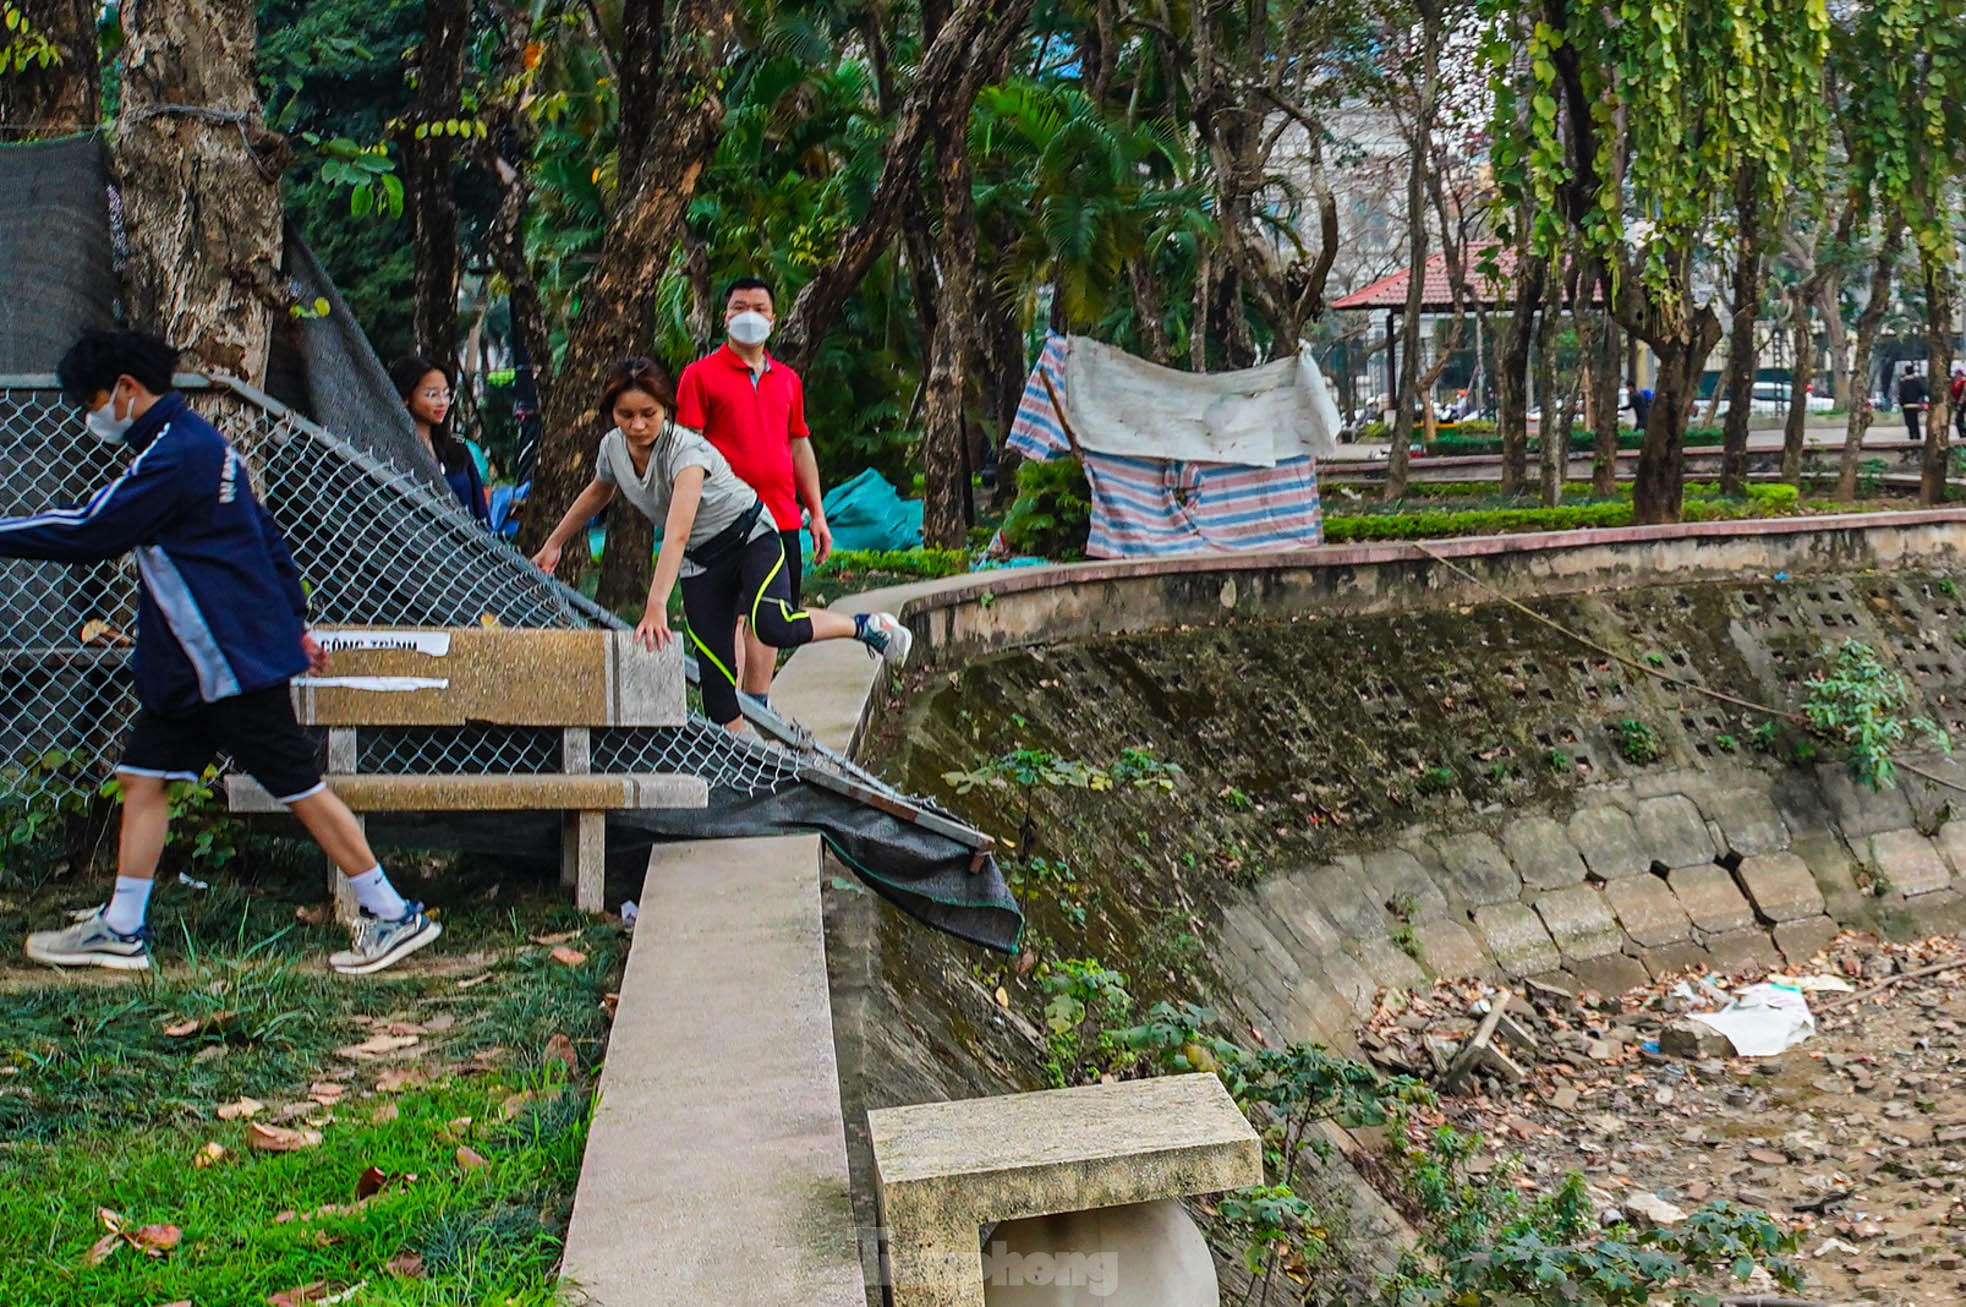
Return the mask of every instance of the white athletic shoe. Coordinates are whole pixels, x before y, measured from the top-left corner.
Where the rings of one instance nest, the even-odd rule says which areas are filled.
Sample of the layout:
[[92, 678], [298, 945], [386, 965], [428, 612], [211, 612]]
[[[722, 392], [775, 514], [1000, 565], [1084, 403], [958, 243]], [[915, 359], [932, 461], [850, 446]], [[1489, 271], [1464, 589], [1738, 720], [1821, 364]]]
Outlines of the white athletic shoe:
[[29, 934], [24, 949], [31, 960], [58, 967], [92, 966], [124, 970], [144, 970], [150, 967], [148, 943], [150, 936], [148, 929], [141, 927], [133, 934], [122, 934], [108, 925], [99, 910], [65, 928]]
[[346, 975], [366, 975], [385, 969], [438, 938], [442, 932], [441, 924], [426, 916], [420, 903], [411, 903], [405, 916], [393, 921], [384, 921], [364, 912], [358, 925], [351, 949], [332, 954], [328, 963], [335, 972]]
[[889, 665], [898, 666], [904, 663], [912, 646], [913, 634], [893, 615], [884, 611], [867, 615], [864, 632], [859, 637], [872, 653], [879, 656]]

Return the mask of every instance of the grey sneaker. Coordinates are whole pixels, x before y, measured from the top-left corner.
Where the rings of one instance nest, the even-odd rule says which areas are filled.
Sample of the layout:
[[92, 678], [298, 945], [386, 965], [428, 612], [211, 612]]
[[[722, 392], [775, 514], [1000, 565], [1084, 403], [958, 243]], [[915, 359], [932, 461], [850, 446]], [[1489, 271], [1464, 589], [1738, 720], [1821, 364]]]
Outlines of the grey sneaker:
[[330, 955], [329, 965], [335, 972], [346, 975], [365, 975], [385, 969], [438, 938], [442, 932], [441, 924], [425, 915], [422, 903], [411, 903], [405, 917], [392, 921], [383, 921], [364, 912], [350, 949]]
[[142, 927], [132, 934], [124, 934], [113, 929], [103, 919], [100, 909], [65, 928], [29, 934], [24, 949], [31, 960], [58, 967], [92, 966], [124, 970], [144, 970], [150, 968], [149, 947], [150, 931]]
[[885, 612], [877, 612], [868, 615], [860, 638], [872, 653], [878, 655], [889, 665], [898, 666], [904, 663], [912, 646], [912, 632], [893, 615]]

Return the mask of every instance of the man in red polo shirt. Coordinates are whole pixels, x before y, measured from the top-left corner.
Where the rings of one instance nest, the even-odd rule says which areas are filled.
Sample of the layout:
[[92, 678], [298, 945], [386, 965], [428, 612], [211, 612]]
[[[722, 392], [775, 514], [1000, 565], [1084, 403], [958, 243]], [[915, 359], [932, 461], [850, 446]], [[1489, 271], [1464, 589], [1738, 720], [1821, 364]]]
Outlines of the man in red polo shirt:
[[[734, 280], [726, 294], [726, 343], [715, 352], [690, 364], [680, 376], [676, 423], [700, 431], [726, 459], [738, 476], [756, 490], [781, 533], [794, 607], [800, 602], [802, 578], [801, 503], [810, 514], [815, 564], [823, 563], [831, 551], [831, 533], [825, 518], [818, 470], [804, 413], [803, 386], [798, 374], [764, 349], [775, 319], [772, 291], [765, 281], [749, 277]], [[747, 628], [742, 643], [741, 690], [762, 702], [767, 699], [777, 655]]]

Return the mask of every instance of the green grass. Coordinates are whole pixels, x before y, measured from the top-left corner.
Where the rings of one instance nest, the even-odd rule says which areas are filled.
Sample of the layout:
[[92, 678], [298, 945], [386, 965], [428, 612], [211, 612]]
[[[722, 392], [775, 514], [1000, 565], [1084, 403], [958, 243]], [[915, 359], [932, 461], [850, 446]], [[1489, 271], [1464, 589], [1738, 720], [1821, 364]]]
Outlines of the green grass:
[[[618, 930], [577, 915], [542, 878], [532, 892], [482, 866], [441, 868], [441, 880], [398, 879], [443, 907], [446, 936], [402, 967], [362, 981], [331, 977], [321, 959], [343, 938], [333, 927], [296, 920], [296, 908], [320, 897], [314, 874], [262, 868], [263, 883], [247, 886], [214, 875], [209, 892], [165, 884], [153, 908], [158, 968], [149, 976], [63, 976], [0, 963], [0, 1304], [263, 1304], [270, 1295], [322, 1280], [338, 1290], [366, 1280], [358, 1304], [547, 1304], [586, 1131], [588, 1092], [545, 1050], [552, 1036], [565, 1035], [585, 1075], [599, 1063], [608, 1029], [602, 998], [617, 985], [626, 945]], [[11, 953], [19, 931], [100, 899], [103, 883], [69, 883], [29, 896], [30, 882], [0, 871], [0, 945]], [[182, 1245], [161, 1259], [124, 1247], [95, 1268], [84, 1264], [90, 1246], [105, 1234], [100, 1208], [119, 1213], [131, 1227], [166, 1223], [183, 1229]], [[246, 1120], [220, 1120], [218, 1108], [244, 1096], [266, 1105], [256, 1119], [320, 1129], [321, 1146], [285, 1155], [251, 1150]], [[361, 1207], [306, 1222], [278, 1216], [356, 1202], [356, 1180], [370, 1166], [399, 1178]], [[337, 1053], [395, 1024], [419, 1033], [415, 1047], [368, 1060]], [[567, 967], [533, 938], [566, 933], [587, 961]], [[386, 1263], [404, 1253], [420, 1256], [428, 1278], [392, 1276]], [[325, 1081], [345, 1087], [332, 1107], [310, 1102], [310, 1086]], [[225, 1160], [202, 1170], [192, 1163], [207, 1142], [227, 1149]], [[463, 1144], [488, 1162], [467, 1170], [456, 1158]], [[421, 1071], [406, 1087], [390, 1071]], [[197, 1020], [193, 1033], [166, 1033]]]

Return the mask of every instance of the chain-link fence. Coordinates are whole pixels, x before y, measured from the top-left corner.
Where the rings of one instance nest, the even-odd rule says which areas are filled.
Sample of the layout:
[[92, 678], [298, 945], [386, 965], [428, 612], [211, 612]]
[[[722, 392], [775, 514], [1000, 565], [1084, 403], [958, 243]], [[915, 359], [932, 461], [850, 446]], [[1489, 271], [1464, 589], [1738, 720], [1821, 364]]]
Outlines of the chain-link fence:
[[[183, 389], [247, 459], [263, 501], [286, 535], [309, 594], [313, 621], [355, 625], [566, 627], [622, 624], [586, 598], [542, 575], [510, 546], [485, 534], [446, 493], [235, 383], [183, 378]], [[93, 789], [110, 772], [135, 705], [124, 666], [135, 623], [136, 569], [127, 559], [89, 567], [0, 559], [0, 798], [31, 801]], [[767, 712], [746, 704], [758, 728], [788, 748], [729, 733], [698, 715], [680, 729], [613, 728], [595, 732], [591, 763], [597, 773], [694, 773], [711, 783], [713, 803], [755, 799], [807, 780], [976, 848], [989, 842], [944, 816], [927, 810]], [[88, 435], [49, 377], [0, 377], [0, 515], [19, 515], [80, 501], [119, 472], [124, 458]], [[364, 771], [445, 774], [551, 772], [559, 766], [558, 733], [469, 726], [447, 731], [365, 731], [359, 764]]]

